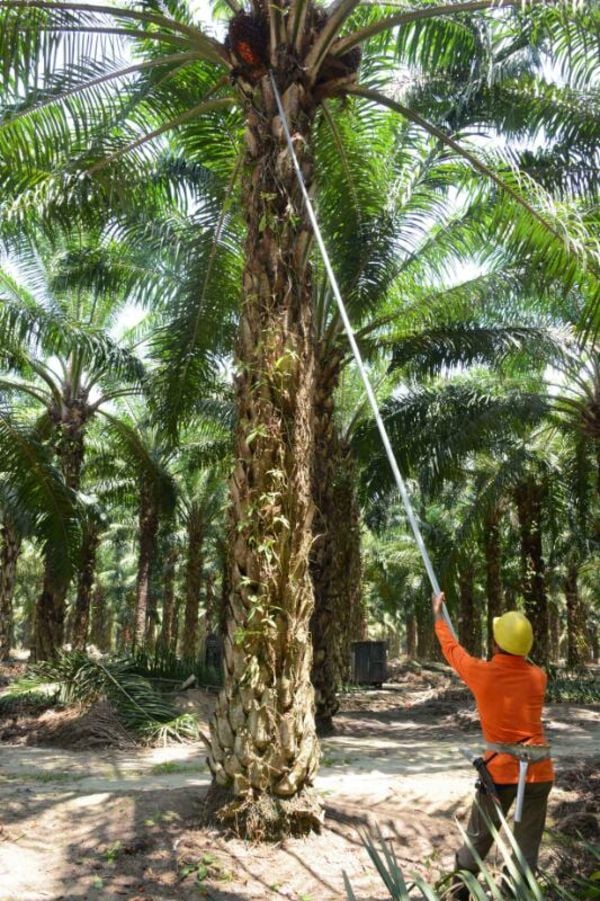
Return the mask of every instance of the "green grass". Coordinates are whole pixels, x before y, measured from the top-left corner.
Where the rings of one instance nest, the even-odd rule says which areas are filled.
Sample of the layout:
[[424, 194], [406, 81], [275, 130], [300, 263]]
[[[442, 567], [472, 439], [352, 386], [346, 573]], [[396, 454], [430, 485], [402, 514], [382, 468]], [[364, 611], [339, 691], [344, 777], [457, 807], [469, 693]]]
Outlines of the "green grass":
[[88, 777], [88, 773], [75, 773], [51, 771], [43, 772], [35, 772], [27, 771], [22, 773], [12, 773], [1, 777], [3, 780], [13, 782], [35, 782], [44, 784], [52, 783], [78, 782]]
[[320, 761], [320, 767], [331, 767], [335, 765], [340, 763], [339, 758], [329, 754], [322, 754]]
[[150, 772], [154, 775], [185, 774], [190, 773], [206, 772], [206, 765], [202, 763], [194, 764], [183, 764], [175, 762], [165, 762], [152, 767]]
[[350, 766], [354, 763], [355, 758], [343, 755], [337, 755], [329, 753], [325, 753], [321, 757], [320, 763], [321, 767]]

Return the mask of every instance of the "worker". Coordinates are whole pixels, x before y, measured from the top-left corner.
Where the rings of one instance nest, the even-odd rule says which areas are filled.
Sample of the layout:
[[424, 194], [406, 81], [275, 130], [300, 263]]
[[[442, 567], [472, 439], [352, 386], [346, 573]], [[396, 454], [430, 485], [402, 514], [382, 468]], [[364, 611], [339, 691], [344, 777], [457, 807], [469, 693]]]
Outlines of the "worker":
[[[546, 745], [541, 718], [547, 680], [546, 673], [526, 660], [533, 644], [533, 631], [530, 621], [519, 611], [511, 611], [493, 619], [494, 642], [492, 659], [487, 661], [470, 656], [454, 637], [443, 615], [444, 593], [432, 597], [435, 631], [445, 658], [474, 695], [486, 744]], [[514, 838], [531, 870], [535, 873], [546, 816], [547, 802], [554, 778], [553, 766], [549, 757], [528, 765], [527, 770], [522, 820], [514, 825]], [[466, 831], [469, 842], [483, 861], [494, 840], [482, 812], [498, 827], [499, 821], [497, 802], [480, 782]], [[516, 797], [519, 778], [519, 761], [511, 754], [487, 751], [484, 760], [505, 817]], [[466, 870], [477, 875], [479, 868], [471, 848], [466, 841], [456, 855], [457, 870]], [[460, 876], [456, 875], [450, 897], [458, 901], [468, 901], [470, 894]]]

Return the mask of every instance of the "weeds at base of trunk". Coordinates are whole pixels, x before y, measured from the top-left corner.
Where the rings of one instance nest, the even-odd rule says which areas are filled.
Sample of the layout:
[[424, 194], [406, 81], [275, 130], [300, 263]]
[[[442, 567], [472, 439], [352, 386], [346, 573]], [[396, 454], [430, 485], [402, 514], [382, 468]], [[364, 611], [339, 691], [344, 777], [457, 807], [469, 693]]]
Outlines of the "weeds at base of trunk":
[[231, 790], [213, 784], [203, 800], [201, 816], [202, 824], [221, 827], [231, 835], [254, 843], [267, 842], [278, 842], [290, 837], [302, 837], [312, 832], [321, 833], [324, 816], [317, 794], [311, 788], [306, 788], [292, 798], [278, 798], [265, 793], [251, 792], [236, 797]]

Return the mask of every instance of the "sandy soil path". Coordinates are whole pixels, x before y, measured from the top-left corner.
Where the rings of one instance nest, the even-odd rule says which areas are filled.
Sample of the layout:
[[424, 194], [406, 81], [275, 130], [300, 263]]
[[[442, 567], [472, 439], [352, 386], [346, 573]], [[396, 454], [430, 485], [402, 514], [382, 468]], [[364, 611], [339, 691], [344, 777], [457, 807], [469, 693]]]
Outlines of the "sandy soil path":
[[[178, 899], [197, 898], [240, 899], [285, 897], [305, 901], [344, 898], [342, 871], [346, 870], [360, 899], [386, 898], [357, 836], [356, 826], [378, 823], [392, 842], [401, 864], [431, 875], [450, 865], [457, 840], [453, 817], [463, 817], [470, 801], [474, 772], [457, 753], [459, 743], [480, 748], [473, 717], [458, 716], [455, 703], [433, 717], [428, 705], [395, 703], [399, 695], [392, 689], [371, 694], [363, 706], [357, 697], [338, 718], [339, 733], [323, 741], [323, 763], [317, 784], [328, 810], [325, 834], [261, 850], [236, 841], [225, 842], [215, 831], [193, 829], [200, 795], [210, 781], [201, 746], [191, 745], [159, 749], [110, 752], [72, 752], [47, 748], [0, 745], [0, 901], [33, 901], [67, 899]], [[586, 707], [548, 707], [547, 726], [558, 769], [577, 757], [600, 754], [600, 712]], [[556, 789], [555, 800], [569, 796]]]

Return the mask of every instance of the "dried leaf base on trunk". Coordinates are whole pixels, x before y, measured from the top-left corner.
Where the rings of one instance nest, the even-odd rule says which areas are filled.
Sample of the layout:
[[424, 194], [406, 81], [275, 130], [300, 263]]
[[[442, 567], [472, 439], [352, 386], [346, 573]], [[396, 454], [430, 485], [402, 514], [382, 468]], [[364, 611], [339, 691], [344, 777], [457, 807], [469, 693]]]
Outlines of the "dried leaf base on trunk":
[[324, 816], [318, 796], [313, 789], [307, 788], [290, 798], [277, 798], [271, 795], [251, 792], [240, 796], [234, 795], [233, 790], [214, 785], [209, 790], [202, 803], [201, 821], [206, 824], [217, 825], [238, 837], [257, 842], [266, 841], [276, 842], [290, 836], [300, 837], [311, 832], [320, 833], [323, 824]]
[[[224, 684], [211, 725], [211, 752], [208, 759], [216, 783], [231, 793], [218, 818], [239, 834], [256, 841], [309, 831], [320, 822], [319, 804], [310, 790], [318, 764], [319, 753], [314, 724], [309, 624], [314, 602], [308, 564], [313, 510], [310, 480], [313, 442], [314, 354], [313, 348], [310, 267], [305, 256], [310, 234], [296, 178], [290, 164], [270, 84], [264, 80], [247, 115], [247, 157], [244, 169], [243, 196], [247, 220], [242, 311], [238, 347], [236, 461], [231, 483], [230, 587], [224, 645]], [[302, 85], [282, 80], [282, 97], [291, 126], [298, 139], [298, 151], [308, 184], [312, 178], [312, 160], [309, 136], [314, 108]]]

